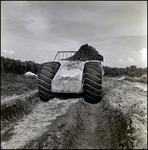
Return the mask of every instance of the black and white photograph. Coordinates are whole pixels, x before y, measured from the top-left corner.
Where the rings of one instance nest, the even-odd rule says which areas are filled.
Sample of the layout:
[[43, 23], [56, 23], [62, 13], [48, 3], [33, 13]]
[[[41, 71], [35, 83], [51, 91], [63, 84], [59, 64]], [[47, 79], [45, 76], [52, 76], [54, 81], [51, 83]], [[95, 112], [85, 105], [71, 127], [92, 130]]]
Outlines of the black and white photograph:
[[147, 1], [1, 1], [1, 149], [147, 149]]

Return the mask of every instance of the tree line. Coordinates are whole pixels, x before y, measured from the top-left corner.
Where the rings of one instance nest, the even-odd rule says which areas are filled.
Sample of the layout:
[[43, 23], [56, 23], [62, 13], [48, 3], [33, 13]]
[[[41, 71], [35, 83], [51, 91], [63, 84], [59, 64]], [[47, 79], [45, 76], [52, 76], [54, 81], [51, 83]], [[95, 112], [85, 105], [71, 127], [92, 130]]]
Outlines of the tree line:
[[136, 77], [140, 77], [145, 74], [147, 74], [147, 67], [145, 68], [137, 68], [137, 66], [133, 65], [132, 66], [124, 68], [110, 67], [106, 66], [102, 67], [104, 68], [104, 76], [112, 77], [125, 76]]
[[[42, 65], [43, 64], [39, 64], [32, 61], [27, 61], [23, 62], [19, 60], [9, 59], [11, 58], [6, 58], [2, 56], [1, 57], [1, 73], [8, 73], [23, 74], [29, 71], [31, 71], [33, 73], [37, 74], [40, 69]], [[102, 67], [104, 68], [104, 76], [113, 77], [126, 76], [135, 77], [139, 77], [145, 74], [147, 74], [147, 67], [145, 68], [138, 68], [134, 65], [132, 65], [132, 66], [124, 68], [110, 67], [106, 66]]]
[[19, 60], [9, 59], [11, 58], [4, 58], [2, 55], [1, 58], [1, 73], [10, 73], [19, 74], [23, 74], [29, 71], [31, 71], [33, 73], [37, 74], [37, 73], [41, 66], [41, 64], [36, 63], [32, 61], [27, 61], [23, 62]]

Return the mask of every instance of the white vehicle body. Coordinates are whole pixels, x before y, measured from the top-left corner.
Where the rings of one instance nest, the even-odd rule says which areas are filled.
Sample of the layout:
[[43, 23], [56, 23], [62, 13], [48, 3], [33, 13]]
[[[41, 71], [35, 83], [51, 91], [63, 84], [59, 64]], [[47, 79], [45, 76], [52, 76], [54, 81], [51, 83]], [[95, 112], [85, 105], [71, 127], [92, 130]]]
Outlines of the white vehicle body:
[[80, 61], [70, 61], [59, 59], [60, 57], [57, 55], [55, 58], [58, 56], [58, 63], [59, 61], [61, 65], [54, 77], [52, 81], [51, 82], [51, 91], [54, 93], [82, 93], [83, 91], [83, 73], [84, 67], [86, 62], [100, 62], [101, 67], [102, 71], [102, 76], [104, 73], [103, 66], [101, 61], [96, 60]]

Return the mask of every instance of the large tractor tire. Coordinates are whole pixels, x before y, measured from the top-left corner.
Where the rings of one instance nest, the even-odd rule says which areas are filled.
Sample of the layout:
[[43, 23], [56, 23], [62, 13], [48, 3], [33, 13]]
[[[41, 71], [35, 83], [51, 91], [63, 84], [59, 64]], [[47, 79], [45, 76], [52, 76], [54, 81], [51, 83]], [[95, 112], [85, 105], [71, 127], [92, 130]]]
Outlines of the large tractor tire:
[[46, 101], [47, 101], [52, 98], [53, 98], [55, 94], [53, 92], [52, 94], [51, 87], [51, 82], [54, 77], [60, 66], [60, 63], [56, 62], [47, 62], [49, 63], [44, 63], [38, 75], [38, 92], [41, 100]]
[[84, 79], [83, 82], [84, 97], [85, 101], [92, 103], [99, 103], [97, 102], [101, 101], [102, 93], [102, 73], [101, 64], [98, 62], [87, 62], [85, 65], [84, 69], [83, 78]]

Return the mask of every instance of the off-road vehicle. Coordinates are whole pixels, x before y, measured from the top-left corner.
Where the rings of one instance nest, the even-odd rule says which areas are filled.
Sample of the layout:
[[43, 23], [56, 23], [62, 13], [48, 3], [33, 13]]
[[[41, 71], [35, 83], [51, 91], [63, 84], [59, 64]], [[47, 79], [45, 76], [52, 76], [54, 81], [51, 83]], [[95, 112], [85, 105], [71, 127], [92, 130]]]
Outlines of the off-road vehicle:
[[54, 61], [44, 63], [41, 68], [38, 74], [38, 90], [41, 100], [46, 101], [54, 97], [55, 93], [69, 93], [76, 94], [83, 93], [84, 97], [85, 100], [91, 102], [98, 102], [101, 100], [102, 86], [102, 75], [104, 74], [102, 62], [103, 62], [103, 56], [98, 53], [94, 47], [86, 45], [82, 45], [78, 51], [58, 51], [54, 59]]

